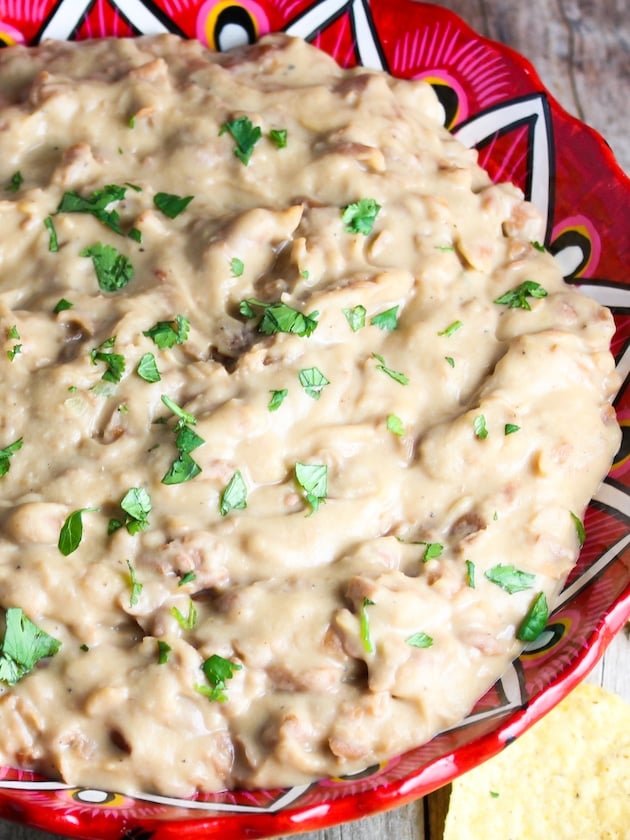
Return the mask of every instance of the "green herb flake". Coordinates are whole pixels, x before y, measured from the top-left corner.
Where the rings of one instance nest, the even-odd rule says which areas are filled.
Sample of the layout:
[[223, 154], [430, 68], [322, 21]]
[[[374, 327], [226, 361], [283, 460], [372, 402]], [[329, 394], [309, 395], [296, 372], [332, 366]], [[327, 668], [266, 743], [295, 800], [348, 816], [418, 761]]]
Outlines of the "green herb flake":
[[329, 384], [329, 380], [325, 376], [317, 367], [313, 367], [300, 370], [298, 375], [299, 381], [304, 390], [307, 395], [316, 400], [320, 399], [323, 389]]
[[357, 202], [351, 203], [344, 207], [341, 212], [341, 219], [346, 232], [359, 234], [368, 235], [372, 232], [373, 226], [381, 207], [373, 198], [362, 198]]
[[226, 516], [230, 511], [238, 509], [245, 509], [247, 506], [247, 487], [240, 471], [236, 470], [221, 494], [220, 499], [219, 509], [221, 516]]
[[187, 454], [193, 451], [205, 443], [205, 440], [201, 437], [192, 429], [185, 425], [179, 425], [176, 428], [177, 433], [176, 440], [176, 446], [180, 453]]
[[168, 485], [174, 485], [184, 483], [193, 479], [202, 472], [201, 468], [187, 452], [180, 452], [179, 457], [175, 459], [161, 480], [161, 483]]
[[276, 411], [282, 404], [288, 394], [288, 388], [275, 390], [275, 389], [270, 390], [271, 397], [270, 398], [267, 407], [270, 412]]
[[581, 519], [574, 513], [570, 511], [570, 515], [574, 525], [578, 539], [579, 547], [582, 548], [586, 539], [586, 533], [584, 525]]
[[285, 148], [287, 145], [288, 133], [287, 129], [271, 129], [269, 132], [269, 136], [271, 140], [276, 146], [279, 149]]
[[255, 146], [262, 137], [262, 129], [258, 126], [254, 126], [250, 119], [246, 115], [233, 120], [224, 122], [219, 131], [219, 137], [228, 131], [235, 141], [234, 154], [244, 165], [248, 165]]
[[538, 299], [547, 297], [547, 291], [537, 282], [526, 280], [515, 288], [506, 292], [493, 301], [497, 304], [505, 305], [509, 308], [520, 308], [526, 310], [532, 310], [527, 298], [530, 297]]
[[196, 425], [196, 418], [191, 414], [183, 409], [166, 394], [161, 394], [161, 400], [166, 407], [176, 416], [182, 421], [182, 425], [185, 424]]
[[20, 438], [0, 450], [0, 478], [4, 476], [9, 472], [12, 456], [23, 447], [23, 439], [21, 436]]
[[444, 548], [443, 544], [431, 542], [422, 542], [420, 543], [426, 546], [422, 559], [422, 562], [425, 563], [431, 560], [436, 559], [441, 556]]
[[437, 333], [438, 336], [443, 336], [450, 337], [456, 332], [463, 327], [463, 322], [460, 320], [456, 320], [450, 324], [444, 329]]
[[111, 352], [111, 348], [115, 345], [116, 336], [109, 338], [100, 345], [92, 350], [90, 354], [91, 362], [95, 365], [99, 362], [103, 362], [106, 366], [106, 370], [101, 377], [104, 381], [114, 383], [120, 382], [126, 365], [124, 356]]
[[23, 677], [30, 672], [41, 659], [52, 656], [57, 653], [61, 646], [61, 642], [49, 635], [30, 620], [20, 607], [9, 607], [6, 611], [4, 637], [0, 646], [0, 680], [10, 685], [14, 685]]
[[445, 356], [444, 358], [451, 368], [455, 368], [455, 362], [452, 356]]
[[376, 369], [384, 373], [397, 382], [402, 385], [407, 385], [409, 381], [408, 377], [403, 373], [395, 371], [387, 366], [384, 359], [381, 355], [372, 352], [372, 358], [376, 359], [378, 363]]
[[49, 234], [48, 252], [54, 253], [58, 252], [59, 248], [57, 233], [51, 215], [42, 220], [45, 227]]
[[168, 349], [172, 347], [176, 344], [180, 345], [184, 343], [189, 336], [190, 323], [188, 319], [181, 315], [177, 315], [175, 319], [171, 321], [162, 321], [158, 322], [148, 330], [143, 331], [143, 335], [151, 338], [159, 349]]
[[327, 473], [328, 469], [326, 465], [312, 464], [307, 464], [296, 461], [295, 468], [295, 477], [298, 484], [305, 492], [305, 497], [311, 508], [314, 514], [319, 508], [320, 503], [324, 502], [327, 496]]
[[350, 308], [344, 308], [342, 311], [352, 331], [355, 332], [365, 327], [366, 319], [366, 308], [360, 304]]
[[244, 262], [240, 259], [235, 257], [230, 260], [230, 269], [233, 277], [242, 277], [244, 270]]
[[376, 315], [370, 319], [370, 324], [384, 331], [392, 331], [397, 329], [398, 325], [398, 312], [399, 306], [397, 305]]
[[469, 588], [475, 588], [475, 564], [470, 560], [465, 560], [466, 568], [466, 583]]
[[388, 414], [386, 421], [386, 427], [388, 431], [397, 436], [404, 436], [404, 425], [402, 421], [398, 416], [393, 414]]
[[64, 298], [61, 298], [57, 303], [53, 309], [53, 313], [56, 314], [60, 313], [62, 311], [68, 310], [74, 307], [74, 304], [70, 302]]
[[233, 678], [234, 672], [242, 669], [241, 665], [215, 654], [204, 661], [201, 667], [207, 680], [209, 685], [196, 685], [195, 688], [198, 692], [208, 697], [210, 701], [226, 702], [228, 698], [225, 693], [227, 681]]
[[473, 427], [474, 433], [477, 438], [481, 440], [485, 440], [488, 436], [488, 431], [486, 423], [485, 415], [479, 415], [474, 418]]
[[531, 243], [532, 247], [538, 251], [543, 253], [547, 251], [544, 245], [537, 241], [531, 241]]
[[124, 235], [120, 225], [120, 218], [117, 211], [108, 209], [111, 204], [124, 199], [126, 192], [126, 186], [108, 185], [100, 189], [96, 190], [87, 197], [83, 197], [74, 191], [64, 193], [55, 213], [85, 213], [93, 216], [105, 225], [120, 235]]
[[20, 335], [16, 327], [18, 326], [14, 325], [8, 328], [6, 332], [7, 338], [13, 340], [20, 339]]
[[13, 346], [13, 347], [6, 351], [8, 359], [13, 362], [16, 356], [22, 352], [22, 344], [17, 344]]
[[406, 643], [415, 648], [430, 648], [433, 644], [433, 638], [424, 632], [418, 632], [405, 639]]
[[196, 572], [189, 571], [182, 576], [178, 583], [178, 587], [184, 586], [196, 580]]
[[492, 798], [499, 798], [500, 794], [497, 792], [492, 790], [488, 792]]
[[168, 660], [170, 654], [172, 650], [171, 646], [163, 640], [157, 640], [158, 658], [158, 665], [166, 664]]
[[153, 202], [156, 208], [169, 218], [173, 219], [180, 215], [195, 197], [191, 195], [184, 197], [174, 194], [159, 192], [154, 195]]
[[135, 273], [130, 259], [112, 246], [98, 242], [82, 250], [79, 256], [91, 258], [96, 275], [98, 284], [101, 291], [108, 292], [118, 291], [128, 285]]
[[367, 653], [373, 653], [375, 649], [372, 639], [367, 608], [374, 605], [376, 603], [368, 598], [364, 598], [361, 605], [359, 618], [360, 622], [360, 634], [363, 647]]
[[141, 531], [145, 530], [149, 527], [148, 516], [152, 509], [150, 497], [147, 491], [141, 487], [132, 487], [126, 493], [120, 503], [120, 507], [128, 515], [124, 524], [129, 534], [134, 535]]
[[320, 313], [316, 312], [306, 315], [282, 302], [269, 304], [255, 299], [248, 299], [240, 303], [239, 312], [249, 319], [255, 317], [255, 308], [263, 309], [263, 314], [257, 330], [262, 334], [269, 335], [280, 333], [289, 333], [304, 337], [310, 336], [318, 326], [317, 317]]
[[5, 187], [5, 191], [14, 193], [19, 191], [23, 183], [23, 177], [20, 171], [18, 169], [11, 177], [8, 183]]
[[147, 352], [141, 357], [136, 368], [137, 375], [148, 383], [154, 383], [161, 380], [161, 376], [158, 369], [155, 357], [153, 353]]
[[134, 241], [140, 244], [142, 243], [142, 232], [138, 228], [132, 227], [128, 233], [128, 237]]
[[129, 572], [130, 586], [130, 606], [134, 606], [137, 604], [143, 588], [143, 584], [138, 581], [135, 569], [130, 560], [126, 560]]
[[193, 630], [197, 623], [197, 611], [194, 602], [190, 599], [189, 606], [188, 615], [184, 616], [176, 606], [171, 607], [170, 613], [176, 620], [183, 630]]
[[77, 510], [71, 513], [66, 519], [61, 528], [58, 540], [58, 548], [63, 556], [68, 556], [72, 553], [77, 550], [81, 542], [83, 534], [82, 514], [89, 512], [98, 512], [99, 508], [90, 507]]
[[491, 568], [485, 572], [485, 577], [493, 583], [497, 585], [510, 594], [512, 594], [532, 588], [535, 580], [535, 575], [527, 572], [522, 571], [510, 565], [503, 565], [499, 564]]
[[537, 640], [546, 627], [549, 616], [548, 604], [544, 592], [540, 592], [534, 599], [528, 611], [518, 629], [516, 635], [517, 639], [524, 642], [532, 642]]

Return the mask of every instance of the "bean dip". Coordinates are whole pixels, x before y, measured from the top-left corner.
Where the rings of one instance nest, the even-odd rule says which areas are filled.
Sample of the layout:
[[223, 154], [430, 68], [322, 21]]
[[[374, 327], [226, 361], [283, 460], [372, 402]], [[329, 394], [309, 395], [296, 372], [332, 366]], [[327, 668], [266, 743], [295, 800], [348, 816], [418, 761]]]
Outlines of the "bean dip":
[[327, 56], [299, 40], [275, 34], [252, 47], [219, 56], [171, 36], [8, 48], [0, 52], [0, 490], [0, 760], [78, 785], [183, 796], [230, 787], [271, 787], [356, 771], [418, 745], [463, 718], [526, 643], [539, 633], [581, 546], [583, 510], [605, 474], [620, 440], [611, 400], [619, 383], [608, 347], [614, 326], [609, 312], [565, 283], [544, 241], [541, 219], [514, 185], [494, 185], [467, 150], [442, 127], [443, 112], [430, 86], [364, 69], [342, 70]]

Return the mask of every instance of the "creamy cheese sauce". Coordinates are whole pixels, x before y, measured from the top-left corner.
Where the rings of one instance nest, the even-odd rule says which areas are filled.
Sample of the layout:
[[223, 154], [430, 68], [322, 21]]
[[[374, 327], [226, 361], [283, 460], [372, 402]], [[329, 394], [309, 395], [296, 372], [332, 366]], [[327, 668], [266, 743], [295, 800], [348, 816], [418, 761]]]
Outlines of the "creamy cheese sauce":
[[[178, 795], [237, 786], [275, 786], [351, 772], [420, 744], [463, 717], [523, 647], [516, 634], [539, 592], [552, 602], [580, 551], [576, 523], [612, 460], [620, 435], [610, 400], [619, 384], [608, 347], [614, 326], [609, 312], [564, 283], [552, 257], [531, 244], [543, 237], [541, 220], [512, 185], [493, 185], [470, 152], [443, 130], [441, 109], [430, 87], [361, 68], [343, 72], [330, 58], [298, 40], [272, 35], [254, 47], [226, 55], [210, 55], [197, 43], [164, 37], [3, 49], [0, 53], [0, 300], [1, 373], [0, 450], [22, 440], [0, 482], [0, 604], [18, 609], [62, 646], [14, 684], [0, 683], [0, 761], [84, 785]], [[102, 291], [95, 273], [102, 244], [127, 258], [134, 274], [120, 289]], [[110, 184], [125, 188], [101, 213], [56, 211], [68, 192], [89, 200]], [[260, 332], [261, 318], [296, 310], [311, 318], [312, 334]], [[247, 163], [233, 153], [238, 143], [226, 125], [245, 117], [261, 132]], [[349, 232], [344, 208], [365, 198], [381, 206], [370, 230]], [[75, 549], [64, 557], [57, 543], [69, 514], [87, 508]], [[497, 566], [512, 567], [525, 587], [511, 594], [485, 575]], [[135, 517], [120, 508], [131, 487], [148, 493], [151, 509]], [[153, 203], [159, 192], [194, 198], [172, 219]], [[181, 484], [162, 482], [177, 458], [201, 471]], [[514, 307], [494, 301], [527, 282], [539, 294]], [[201, 667], [215, 655], [236, 666], [220, 682]], [[177, 435], [178, 420], [204, 441], [188, 453]], [[147, 383], [136, 368], [152, 352], [161, 379]], [[176, 337], [171, 347], [159, 347], [150, 331], [163, 321]], [[111, 210], [119, 214], [118, 232], [102, 220]], [[353, 331], [349, 321], [365, 308], [365, 325]]]

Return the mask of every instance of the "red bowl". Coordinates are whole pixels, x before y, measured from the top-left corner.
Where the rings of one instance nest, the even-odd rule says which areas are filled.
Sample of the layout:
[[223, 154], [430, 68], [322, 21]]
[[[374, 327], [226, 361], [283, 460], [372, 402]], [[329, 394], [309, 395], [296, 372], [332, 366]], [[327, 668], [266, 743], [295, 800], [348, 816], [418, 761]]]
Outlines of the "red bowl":
[[37, 43], [45, 37], [75, 38], [173, 31], [220, 49], [251, 40], [269, 31], [283, 30], [307, 38], [348, 67], [358, 63], [384, 68], [400, 78], [428, 78], [444, 105], [447, 125], [464, 143], [478, 147], [480, 160], [495, 180], [512, 180], [538, 206], [546, 220], [545, 246], [557, 257], [566, 279], [613, 309], [617, 329], [612, 348], [625, 380], [615, 406], [625, 437], [609, 476], [586, 512], [587, 540], [543, 636], [517, 659], [502, 679], [483, 697], [463, 724], [439, 735], [427, 744], [353, 777], [331, 779], [300, 787], [251, 792], [234, 791], [183, 800], [148, 795], [134, 798], [111, 792], [73, 788], [12, 768], [0, 768], [0, 816], [70, 837], [151, 840], [194, 838], [253, 838], [318, 829], [403, 804], [438, 787], [491, 756], [558, 703], [590, 670], [630, 614], [630, 430], [630, 396], [627, 392], [630, 325], [630, 182], [599, 135], [567, 114], [547, 92], [531, 65], [514, 51], [479, 36], [449, 10], [409, 0], [240, 0], [35, 0], [0, 4], [0, 43]]

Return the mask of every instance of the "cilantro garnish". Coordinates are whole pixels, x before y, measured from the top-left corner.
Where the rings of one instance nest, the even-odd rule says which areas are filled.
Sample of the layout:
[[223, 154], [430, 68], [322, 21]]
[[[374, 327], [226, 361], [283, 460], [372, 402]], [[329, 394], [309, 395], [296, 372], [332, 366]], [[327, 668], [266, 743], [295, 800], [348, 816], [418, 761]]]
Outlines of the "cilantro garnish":
[[367, 598], [364, 598], [361, 605], [359, 618], [360, 620], [360, 634], [364, 650], [368, 653], [374, 653], [374, 645], [371, 636], [369, 622], [369, 618], [367, 610], [367, 606], [373, 606], [375, 602]]
[[204, 444], [205, 440], [195, 433], [187, 424], [196, 425], [196, 419], [193, 415], [185, 411], [166, 395], [162, 395], [161, 400], [179, 419], [174, 428], [177, 435], [175, 443], [180, 455], [172, 463], [167, 472], [161, 480], [162, 484], [171, 485], [184, 483], [194, 478], [201, 472], [201, 468], [190, 455], [193, 450]]
[[439, 543], [429, 542], [420, 541], [420, 544], [425, 545], [425, 550], [422, 558], [422, 562], [425, 563], [433, 559], [437, 559], [442, 554], [443, 550], [443, 545]]
[[6, 330], [6, 334], [8, 339], [19, 339], [20, 337], [19, 332], [16, 325], [12, 326]]
[[305, 393], [313, 399], [319, 400], [324, 387], [329, 384], [329, 380], [325, 376], [317, 367], [308, 368], [300, 370], [298, 375], [300, 383], [304, 389]]
[[517, 631], [516, 636], [520, 641], [529, 642], [536, 641], [545, 628], [548, 620], [549, 614], [547, 602], [544, 592], [540, 592], [535, 598]]
[[196, 579], [196, 572], [189, 571], [181, 577], [178, 583], [178, 588], [192, 582]]
[[515, 433], [520, 430], [520, 426], [510, 423], [506, 423], [504, 427], [504, 432], [505, 436]]
[[510, 594], [512, 594], [532, 588], [536, 575], [522, 571], [510, 565], [498, 565], [493, 567], [485, 572], [485, 577], [493, 583], [499, 586]]
[[89, 507], [77, 510], [71, 513], [66, 519], [60, 531], [58, 542], [58, 548], [62, 555], [67, 556], [76, 551], [82, 541], [83, 531], [82, 514], [89, 512], [97, 512], [99, 508]]
[[53, 313], [58, 314], [59, 312], [73, 308], [74, 304], [68, 301], [64, 298], [61, 298], [57, 303], [53, 309]]
[[171, 194], [162, 192], [159, 192], [154, 195], [153, 201], [154, 205], [165, 215], [170, 219], [174, 219], [183, 212], [191, 201], [193, 200], [194, 196], [190, 196], [182, 197], [175, 194]]
[[444, 358], [451, 368], [455, 368], [455, 360], [450, 356], [445, 356]]
[[199, 693], [203, 694], [213, 701], [224, 702], [228, 699], [225, 693], [227, 680], [232, 679], [235, 671], [243, 669], [241, 665], [215, 654], [204, 661], [201, 667], [210, 686], [202, 685], [196, 685], [195, 688]]
[[106, 369], [101, 378], [106, 381], [116, 383], [120, 381], [125, 370], [125, 360], [123, 355], [110, 352], [116, 341], [116, 335], [106, 340], [97, 347], [92, 350], [90, 354], [92, 364], [96, 365], [100, 361], [105, 363]]
[[80, 251], [80, 257], [91, 257], [99, 287], [102, 291], [109, 292], [117, 291], [126, 286], [134, 276], [134, 268], [129, 258], [112, 246], [98, 242]]
[[167, 663], [169, 655], [172, 650], [171, 646], [163, 640], [157, 640], [158, 654], [158, 664], [163, 664]]
[[254, 126], [250, 119], [246, 115], [233, 120], [224, 122], [219, 131], [219, 137], [226, 132], [229, 132], [235, 142], [234, 154], [244, 165], [248, 165], [255, 146], [262, 136], [262, 129], [258, 126]]
[[424, 632], [418, 632], [405, 639], [406, 643], [415, 648], [427, 648], [433, 646], [433, 638]]
[[356, 332], [364, 327], [365, 327], [366, 317], [366, 308], [360, 304], [350, 308], [344, 308], [342, 311], [349, 325], [353, 332]]
[[175, 459], [161, 480], [161, 484], [172, 485], [184, 483], [196, 477], [202, 470], [198, 463], [191, 457], [189, 453], [180, 451], [179, 457]]
[[370, 319], [370, 324], [375, 326], [384, 331], [392, 331], [398, 328], [398, 312], [399, 306], [397, 305], [376, 315]]
[[488, 437], [488, 433], [485, 416], [483, 415], [479, 415], [474, 418], [473, 425], [474, 434], [478, 439], [483, 440]]
[[55, 253], [59, 251], [58, 239], [55, 227], [51, 216], [47, 216], [43, 221], [43, 223], [49, 234], [49, 244], [48, 248], [49, 252]]
[[437, 333], [438, 336], [443, 336], [450, 337], [458, 330], [463, 326], [463, 321], [457, 320], [450, 324], [444, 329]]
[[347, 232], [367, 235], [371, 233], [376, 218], [381, 207], [373, 198], [363, 198], [356, 202], [349, 204], [342, 209], [341, 214], [341, 218]]
[[0, 450], [0, 478], [7, 474], [10, 468], [10, 460], [13, 455], [22, 448], [23, 443], [23, 439], [22, 437]]
[[24, 676], [30, 672], [41, 659], [51, 656], [57, 653], [61, 646], [61, 642], [49, 635], [30, 620], [19, 607], [11, 607], [6, 610], [5, 623], [5, 633], [0, 648], [0, 680], [10, 685], [14, 685]]
[[133, 487], [128, 490], [121, 501], [120, 506], [127, 515], [124, 525], [130, 535], [134, 535], [141, 531], [145, 530], [149, 527], [148, 516], [152, 508], [150, 497], [146, 490], [141, 487]]
[[181, 315], [177, 315], [174, 321], [162, 321], [158, 322], [148, 330], [143, 331], [143, 335], [150, 337], [159, 349], [167, 349], [172, 347], [176, 344], [182, 344], [188, 337], [190, 327], [190, 323], [188, 319]]
[[466, 560], [466, 578], [467, 586], [471, 588], [475, 588], [475, 564], [470, 560]]
[[129, 572], [130, 582], [130, 606], [135, 606], [138, 601], [144, 585], [138, 581], [135, 570], [130, 560], [126, 560]]
[[509, 308], [521, 308], [525, 310], [532, 310], [526, 297], [539, 298], [543, 298], [547, 296], [547, 291], [537, 282], [526, 280], [515, 288], [506, 292], [495, 300], [494, 303], [505, 305]]
[[581, 519], [577, 515], [572, 512], [570, 512], [571, 517], [574, 524], [577, 535], [580, 549], [583, 546], [586, 539], [586, 533], [584, 525]]
[[170, 613], [177, 621], [180, 626], [185, 630], [191, 630], [197, 625], [197, 611], [194, 602], [190, 599], [188, 615], [186, 618], [176, 606], [171, 607]]
[[395, 435], [400, 436], [404, 436], [404, 425], [402, 421], [398, 416], [393, 414], [389, 414], [386, 420], [386, 424], [387, 430]]
[[155, 357], [152, 353], [149, 352], [142, 355], [138, 363], [136, 370], [137, 374], [145, 381], [149, 383], [154, 383], [161, 380], [161, 376], [158, 369]]
[[287, 145], [288, 132], [287, 129], [271, 129], [269, 132], [269, 136], [271, 140], [276, 146], [279, 149], [285, 148]]
[[312, 513], [316, 513], [321, 502], [324, 502], [327, 496], [327, 465], [307, 464], [296, 461], [295, 468], [295, 475], [297, 483], [305, 492], [305, 497], [312, 509]]
[[230, 511], [238, 509], [245, 509], [247, 506], [247, 487], [240, 471], [238, 469], [233, 475], [221, 494], [220, 499], [219, 509], [221, 516], [226, 516]]
[[407, 385], [409, 381], [408, 377], [403, 373], [394, 371], [385, 364], [385, 359], [380, 355], [372, 352], [372, 358], [376, 359], [378, 363], [376, 366], [377, 370], [381, 371], [397, 382], [402, 385]]
[[271, 396], [267, 406], [269, 411], [272, 412], [278, 410], [284, 400], [288, 394], [288, 389], [281, 389], [277, 390], [270, 390]]
[[234, 277], [239, 277], [243, 275], [244, 269], [244, 262], [240, 259], [235, 257], [230, 260], [230, 266], [231, 272]]
[[166, 407], [174, 414], [178, 417], [180, 422], [176, 426], [177, 431], [182, 425], [186, 424], [195, 425], [197, 421], [193, 415], [183, 409], [167, 395], [161, 395], [161, 400]]
[[540, 252], [546, 252], [546, 249], [544, 245], [537, 241], [531, 241], [530, 245], [531, 244], [533, 248]]
[[282, 302], [273, 303], [269, 304], [252, 298], [241, 302], [239, 309], [241, 314], [248, 318], [255, 318], [255, 308], [263, 309], [263, 315], [258, 327], [259, 332], [268, 335], [279, 333], [288, 333], [295, 334], [301, 337], [308, 337], [313, 333], [318, 324], [317, 319], [318, 311], [306, 315]]
[[6, 351], [8, 359], [12, 362], [16, 358], [14, 357], [22, 352], [22, 344], [17, 344], [13, 346], [13, 347]]
[[56, 213], [86, 213], [92, 215], [108, 227], [120, 235], [124, 235], [120, 225], [120, 218], [117, 211], [107, 209], [111, 204], [124, 199], [127, 187], [115, 185], [107, 185], [101, 189], [97, 189], [87, 197], [82, 197], [75, 191], [66, 192], [62, 197], [61, 201], [57, 208]]
[[20, 189], [24, 179], [20, 171], [18, 169], [11, 177], [8, 183], [5, 187], [5, 191], [10, 192], [16, 192]]

